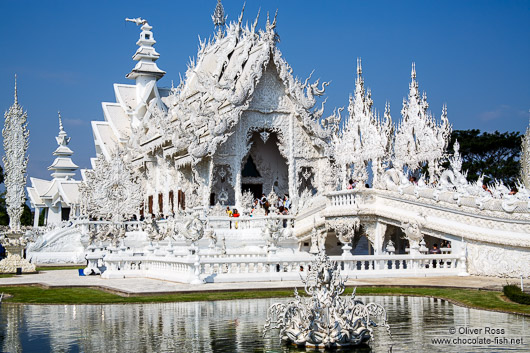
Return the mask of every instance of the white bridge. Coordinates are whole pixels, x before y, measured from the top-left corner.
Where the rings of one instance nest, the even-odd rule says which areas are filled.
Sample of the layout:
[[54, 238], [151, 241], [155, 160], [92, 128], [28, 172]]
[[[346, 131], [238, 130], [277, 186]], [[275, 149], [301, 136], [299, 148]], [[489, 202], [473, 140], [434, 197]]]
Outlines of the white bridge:
[[[457, 275], [493, 275], [506, 277], [529, 276], [530, 250], [530, 221], [525, 201], [512, 202], [513, 210], [509, 213], [502, 208], [503, 200], [492, 199], [484, 204], [453, 198], [450, 192], [438, 194], [438, 201], [421, 188], [411, 186], [398, 191], [367, 189], [332, 192], [325, 197], [315, 198], [296, 216], [244, 216], [237, 218], [215, 215], [203, 216], [211, 235], [192, 244], [167, 230], [170, 220], [157, 220], [158, 239], [145, 233], [155, 231], [144, 222], [125, 222], [120, 225], [126, 235], [120, 244], [113, 246], [107, 243], [88, 246], [86, 258], [90, 263], [86, 273], [102, 271], [103, 278], [145, 277], [192, 283], [296, 280], [307, 271], [315, 253], [323, 248], [349, 278]], [[89, 232], [104, 231], [112, 222], [77, 220], [70, 225], [52, 231], [40, 239], [42, 245], [48, 237], [48, 248], [53, 249], [53, 242], [62, 241], [76, 233], [81, 243]], [[271, 241], [264, 232], [270, 222], [280, 225], [278, 239]], [[426, 249], [447, 240], [452, 248], [443, 248], [441, 254], [427, 254]], [[416, 244], [422, 245], [414, 251], [414, 240], [407, 230], [413, 224], [423, 239], [416, 239]], [[47, 252], [29, 252], [37, 260]]]

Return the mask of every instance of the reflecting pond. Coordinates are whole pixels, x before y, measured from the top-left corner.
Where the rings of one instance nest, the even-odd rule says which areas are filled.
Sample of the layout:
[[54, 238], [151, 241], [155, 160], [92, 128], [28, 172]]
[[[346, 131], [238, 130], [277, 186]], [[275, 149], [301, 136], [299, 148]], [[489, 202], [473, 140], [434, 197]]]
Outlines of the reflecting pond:
[[[24, 305], [2, 304], [0, 308], [0, 351], [5, 352], [213, 352], [297, 352], [297, 348], [284, 346], [280, 343], [276, 330], [262, 338], [267, 309], [272, 303], [288, 301], [290, 298], [272, 299], [151, 304], [101, 305]], [[393, 352], [417, 351], [474, 352], [509, 351], [530, 352], [530, 318], [521, 316], [463, 308], [442, 300], [416, 297], [382, 296], [359, 297], [363, 302], [374, 302], [383, 305], [387, 310], [392, 333], [392, 341], [384, 328], [375, 328], [375, 340], [370, 346], [348, 351], [359, 352], [388, 352], [391, 346]]]

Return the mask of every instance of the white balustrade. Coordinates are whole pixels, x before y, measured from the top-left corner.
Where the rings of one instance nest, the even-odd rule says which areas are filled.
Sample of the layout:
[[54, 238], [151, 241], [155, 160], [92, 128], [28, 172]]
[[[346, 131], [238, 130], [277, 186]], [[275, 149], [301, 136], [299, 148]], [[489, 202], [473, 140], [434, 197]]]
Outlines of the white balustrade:
[[[311, 254], [302, 254], [279, 258], [275, 255], [251, 254], [188, 256], [175, 257], [171, 256], [143, 255], [131, 255], [111, 253], [104, 257], [104, 261], [107, 269], [103, 274], [103, 278], [130, 277], [149, 277], [189, 283], [193, 280], [198, 265], [198, 272], [201, 279], [207, 282], [234, 282], [267, 281], [297, 280], [308, 271], [312, 258]], [[456, 275], [464, 271], [465, 265], [460, 257], [452, 254], [437, 254], [435, 255], [380, 255], [358, 256], [331, 256], [330, 259], [337, 262], [342, 274], [349, 278], [427, 276], [432, 275]]]

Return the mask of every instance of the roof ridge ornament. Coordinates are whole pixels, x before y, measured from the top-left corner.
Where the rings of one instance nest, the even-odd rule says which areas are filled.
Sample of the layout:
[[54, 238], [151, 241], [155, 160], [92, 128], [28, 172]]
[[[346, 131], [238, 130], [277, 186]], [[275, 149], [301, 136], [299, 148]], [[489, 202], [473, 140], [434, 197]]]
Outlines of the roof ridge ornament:
[[125, 21], [135, 23], [139, 26], [139, 25], [143, 25], [148, 24], [147, 20], [140, 17], [132, 19], [129, 18], [126, 18]]
[[251, 27], [251, 32], [254, 33], [257, 26], [260, 15], [261, 8], [261, 6], [258, 10], [256, 18], [253, 23]]
[[217, 0], [217, 4], [214, 11], [213, 15], [211, 17], [215, 27], [220, 29], [219, 30], [220, 32], [221, 28], [221, 27], [225, 26], [227, 17], [224, 12], [224, 8], [221, 2], [221, 0]]
[[238, 22], [238, 28], [241, 28], [242, 20], [243, 17], [246, 4], [246, 2], [244, 2], [243, 5], [240, 16], [239, 15]]

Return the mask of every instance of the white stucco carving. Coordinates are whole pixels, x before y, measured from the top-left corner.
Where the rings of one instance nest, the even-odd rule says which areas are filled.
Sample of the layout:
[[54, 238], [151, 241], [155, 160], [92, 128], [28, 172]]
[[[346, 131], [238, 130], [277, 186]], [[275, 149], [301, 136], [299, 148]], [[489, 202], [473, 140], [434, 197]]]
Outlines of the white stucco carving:
[[140, 176], [133, 171], [125, 160], [126, 156], [124, 151], [118, 150], [112, 156], [109, 162], [101, 155], [97, 158], [94, 169], [86, 172], [86, 179], [80, 187], [83, 207], [87, 212], [86, 216], [119, 222], [128, 220], [134, 215], [138, 214], [140, 206], [143, 200], [140, 180]]
[[530, 127], [528, 127], [522, 140], [521, 151], [521, 159], [520, 157], [521, 169], [520, 176], [522, 183], [526, 189], [530, 189]]
[[530, 277], [530, 253], [529, 249], [523, 250], [505, 246], [501, 246], [484, 243], [469, 242], [467, 245], [468, 265], [468, 273], [475, 275], [505, 277], [518, 277], [522, 275], [526, 278]]
[[447, 109], [445, 104], [442, 109], [441, 124], [438, 124], [435, 119], [428, 111], [428, 105], [425, 91], [421, 97], [418, 84], [416, 80], [416, 72], [415, 65], [413, 62], [412, 67], [408, 98], [403, 101], [403, 106], [401, 112], [402, 120], [397, 127], [394, 144], [394, 157], [392, 161], [394, 165], [400, 172], [405, 165], [408, 169], [413, 171], [420, 167], [422, 163], [428, 163], [429, 174], [431, 182], [438, 179], [439, 175], [439, 162], [444, 156], [445, 151], [451, 131], [451, 126], [448, 121], [447, 116]]
[[[202, 265], [196, 257], [204, 254], [228, 256], [239, 252], [271, 256], [280, 254], [284, 245], [302, 259], [307, 254], [292, 250], [298, 248], [313, 253], [328, 246], [337, 247], [336, 241], [327, 238], [329, 230], [335, 229], [339, 242], [356, 244], [363, 234], [367, 237], [376, 255], [382, 255], [389, 236], [394, 236], [396, 251], [404, 251], [398, 229], [402, 227], [414, 251], [425, 236], [453, 240], [455, 252], [461, 251], [462, 239], [486, 246], [510, 246], [523, 253], [530, 247], [526, 234], [530, 233], [530, 193], [522, 183], [517, 194], [511, 196], [507, 187], [497, 182], [484, 191], [481, 181], [468, 183], [456, 143], [454, 156], [446, 156], [447, 143], [451, 128], [444, 105], [440, 123], [428, 113], [426, 95], [420, 96], [414, 64], [408, 97], [403, 105], [401, 122], [395, 127], [386, 103], [383, 118], [376, 113], [370, 91], [365, 89], [360, 59], [358, 63], [355, 91], [351, 96], [345, 121], [341, 124], [342, 107], [325, 117], [322, 99], [327, 84], [298, 79], [277, 47], [276, 18], [268, 20], [264, 29], [257, 28], [257, 18], [249, 27], [242, 25], [243, 12], [235, 22], [228, 23], [220, 2], [213, 17], [217, 32], [208, 40], [201, 40], [196, 59], [190, 62], [184, 78], [175, 88], [158, 87], [158, 81], [165, 73], [154, 64], [160, 55], [155, 51], [152, 28], [145, 19], [133, 19], [141, 28], [135, 67], [128, 76], [135, 84], [115, 84], [116, 103], [103, 103], [105, 121], [93, 122], [94, 141], [98, 156], [94, 170], [86, 170], [80, 206], [80, 215], [111, 220], [115, 225], [100, 225], [89, 234], [96, 241], [115, 241], [136, 232], [152, 245], [137, 242], [141, 251], [146, 251], [159, 269], [178, 260], [189, 250], [184, 243], [194, 242], [193, 278], [197, 281], [201, 270], [226, 274], [250, 271], [240, 262]], [[265, 193], [271, 205], [268, 217], [260, 207], [247, 218], [250, 200]], [[291, 203], [288, 214], [277, 218], [277, 200], [288, 193]], [[130, 255], [120, 246], [112, 256], [117, 272], [121, 260]], [[139, 215], [142, 202], [145, 221], [125, 225], [123, 221]], [[242, 217], [236, 220], [227, 218], [226, 206], [238, 209]], [[279, 260], [256, 266], [255, 271], [274, 269]], [[418, 174], [418, 168], [428, 163], [429, 179]], [[345, 189], [350, 178], [358, 182], [353, 190]], [[451, 166], [445, 171], [441, 163], [448, 157]], [[463, 263], [457, 253], [451, 264]], [[157, 256], [171, 259], [162, 264]], [[224, 244], [220, 251], [214, 238]], [[190, 215], [200, 211], [198, 220]], [[92, 228], [96, 221], [85, 220]], [[190, 269], [181, 263], [176, 267]]]
[[22, 214], [25, 201], [26, 170], [28, 161], [27, 152], [29, 141], [29, 132], [27, 128], [27, 114], [18, 103], [18, 95], [15, 76], [15, 84], [14, 103], [4, 115], [4, 127], [2, 131], [4, 151], [3, 157], [6, 193], [5, 200], [10, 221], [9, 226], [12, 231], [20, 231], [20, 218]]

